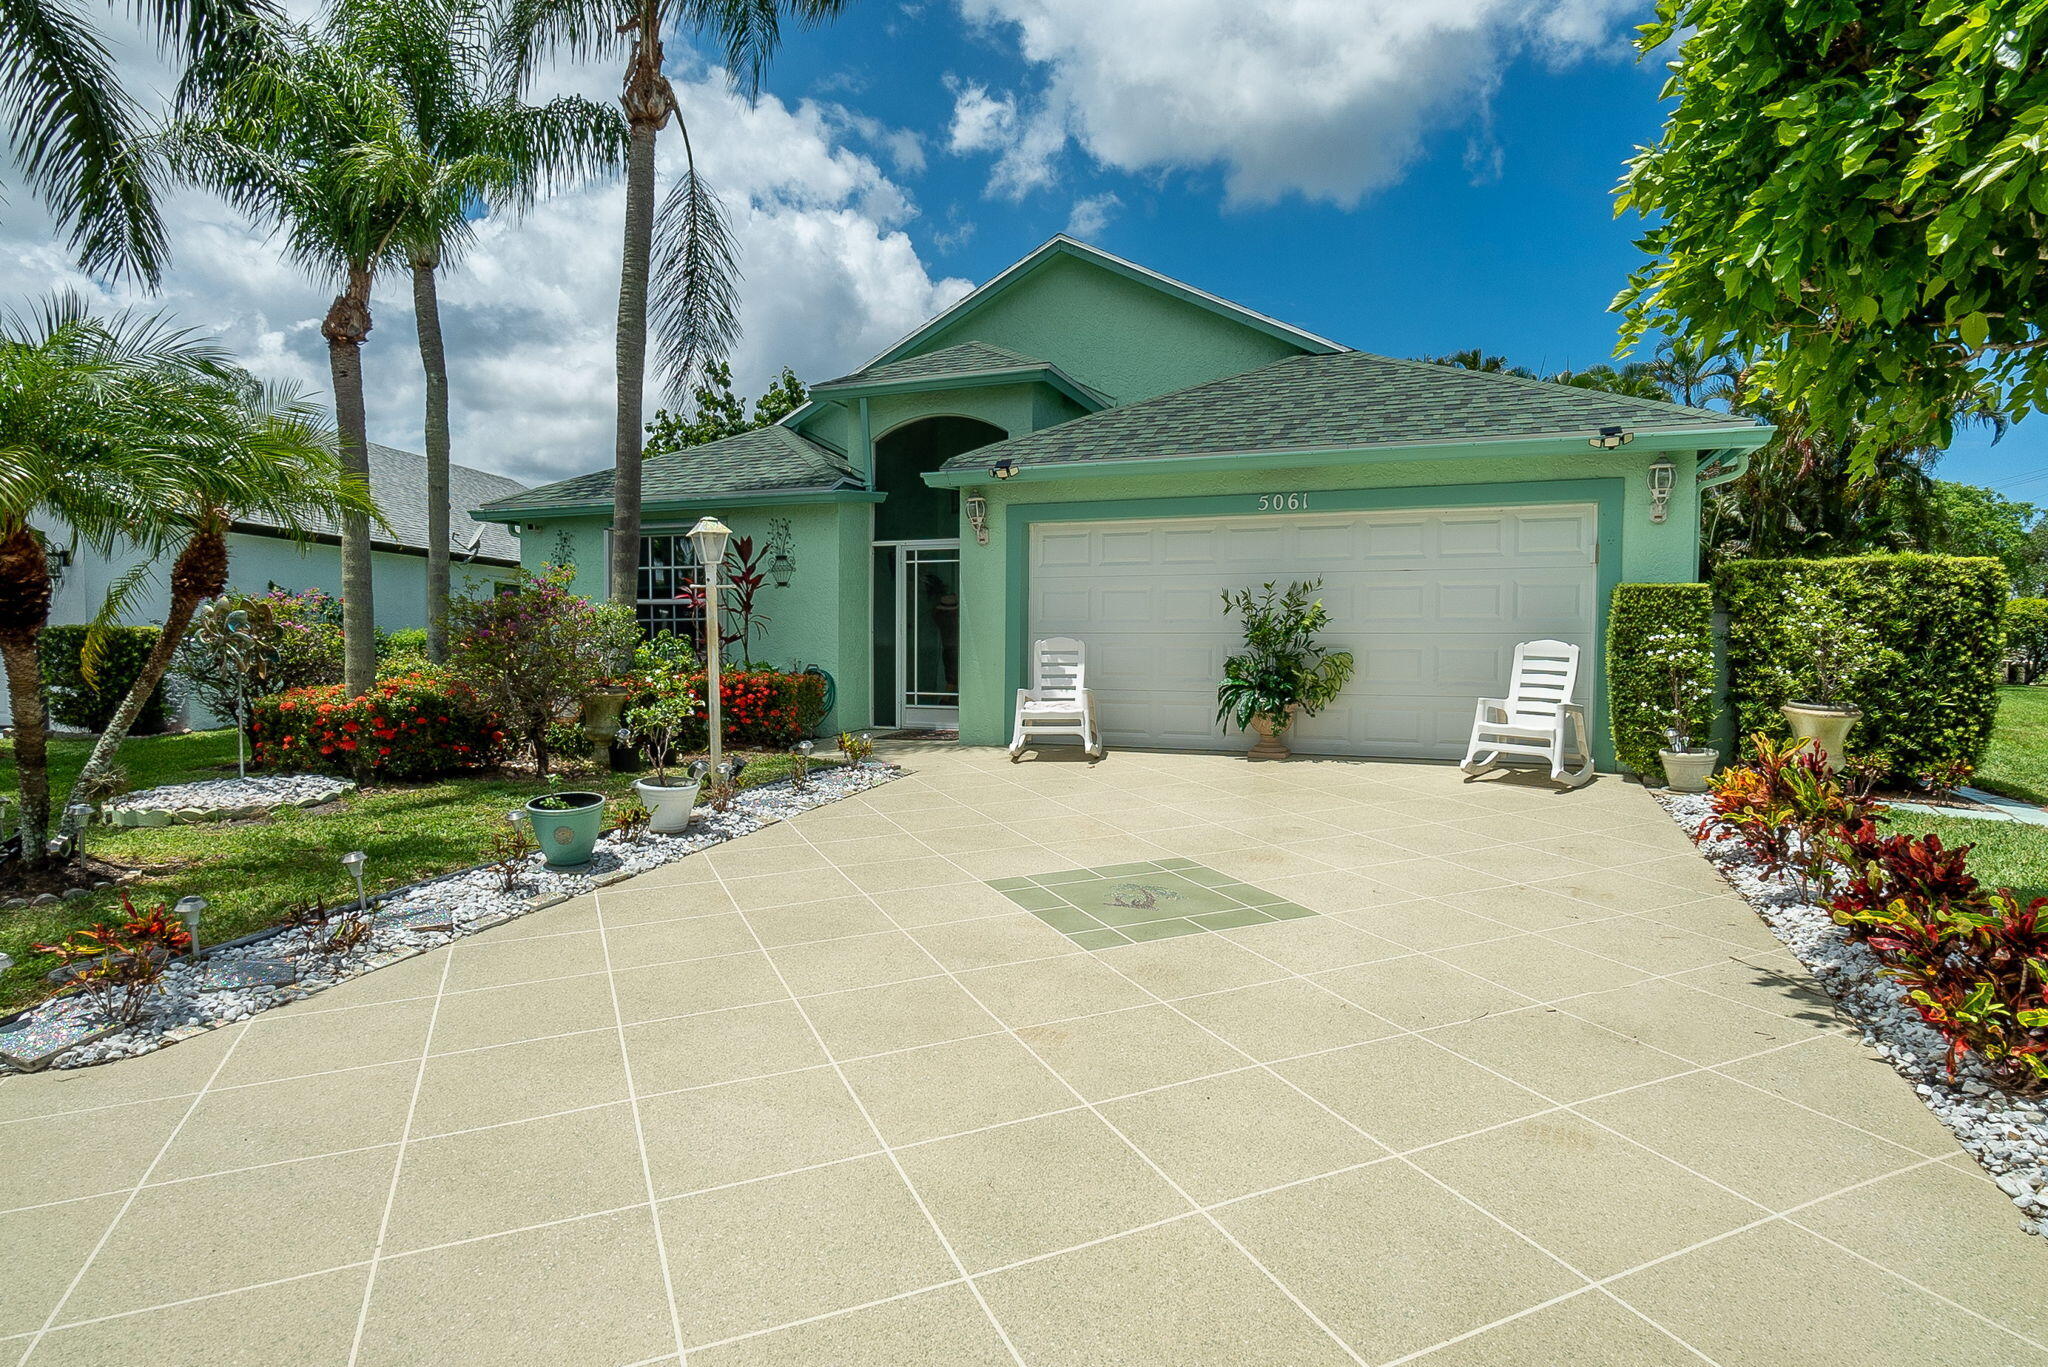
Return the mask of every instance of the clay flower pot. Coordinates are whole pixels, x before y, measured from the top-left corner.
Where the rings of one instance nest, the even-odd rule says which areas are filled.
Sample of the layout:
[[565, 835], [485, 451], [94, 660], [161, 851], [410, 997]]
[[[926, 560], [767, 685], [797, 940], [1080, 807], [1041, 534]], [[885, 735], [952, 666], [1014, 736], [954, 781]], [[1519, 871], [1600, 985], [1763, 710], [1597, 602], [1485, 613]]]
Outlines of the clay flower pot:
[[1256, 714], [1252, 719], [1252, 728], [1258, 738], [1247, 753], [1249, 760], [1283, 760], [1290, 757], [1292, 752], [1281, 739], [1290, 728], [1299, 709], [1299, 704], [1290, 704], [1282, 718]]

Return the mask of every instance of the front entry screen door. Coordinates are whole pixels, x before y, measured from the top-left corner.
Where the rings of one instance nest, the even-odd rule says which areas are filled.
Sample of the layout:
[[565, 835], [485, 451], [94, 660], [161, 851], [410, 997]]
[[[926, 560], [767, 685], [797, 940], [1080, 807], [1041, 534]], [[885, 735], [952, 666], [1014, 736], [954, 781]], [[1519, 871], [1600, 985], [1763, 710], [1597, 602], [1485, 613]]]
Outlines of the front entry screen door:
[[955, 543], [939, 545], [905, 545], [897, 547], [898, 655], [897, 678], [901, 680], [902, 723], [907, 726], [956, 726], [959, 701], [959, 665], [958, 632], [960, 605], [959, 546]]

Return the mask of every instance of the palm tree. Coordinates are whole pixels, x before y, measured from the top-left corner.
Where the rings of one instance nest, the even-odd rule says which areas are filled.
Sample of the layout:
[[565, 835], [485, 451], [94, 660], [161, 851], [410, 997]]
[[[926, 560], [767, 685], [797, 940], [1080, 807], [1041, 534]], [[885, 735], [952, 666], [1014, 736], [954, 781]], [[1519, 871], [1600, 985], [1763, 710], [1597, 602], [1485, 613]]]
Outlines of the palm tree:
[[[407, 232], [436, 205], [488, 200], [502, 191], [508, 177], [503, 157], [480, 153], [442, 164], [419, 142], [404, 91], [341, 31], [331, 38], [299, 26], [270, 25], [260, 37], [248, 71], [215, 89], [187, 90], [187, 113], [164, 136], [173, 167], [284, 235], [290, 255], [309, 269], [338, 276], [338, 291], [324, 318], [343, 469], [367, 485], [369, 477], [361, 350], [372, 325], [372, 285], [378, 273], [406, 265]], [[345, 509], [341, 537], [345, 649], [344, 684], [353, 694], [367, 691], [375, 681], [374, 612], [369, 518]]]
[[1647, 363], [1650, 375], [1681, 405], [1694, 407], [1716, 400], [1735, 400], [1746, 385], [1747, 365], [1740, 357], [1708, 351], [1683, 338], [1671, 338], [1661, 342], [1656, 349], [1655, 358]]
[[[292, 470], [309, 477], [304, 499], [321, 506], [367, 500], [335, 475], [333, 457], [302, 406], [284, 392], [263, 399], [217, 347], [152, 317], [95, 318], [74, 298], [58, 298], [31, 316], [10, 316], [0, 323], [0, 465], [0, 656], [6, 667], [21, 798], [18, 857], [31, 864], [43, 862], [50, 815], [46, 716], [36, 644], [48, 620], [52, 583], [39, 521], [111, 557], [132, 543], [147, 561], [191, 528], [174, 510], [253, 506], [280, 513], [295, 505], [279, 491]], [[205, 571], [197, 554], [180, 556], [172, 592]], [[129, 697], [116, 721], [126, 728], [155, 681]], [[135, 581], [119, 584], [107, 618]], [[167, 630], [157, 649], [166, 656], [176, 642]]]
[[[625, 56], [625, 77], [621, 97], [629, 128], [623, 262], [617, 325], [617, 400], [610, 583], [613, 600], [628, 603], [635, 598], [638, 568], [644, 390], [650, 311], [661, 343], [662, 374], [668, 390], [679, 394], [703, 362], [721, 358], [737, 334], [734, 246], [717, 199], [699, 173], [676, 95], [664, 71], [663, 31], [670, 28], [703, 32], [723, 47], [729, 80], [744, 94], [756, 93], [764, 66], [779, 45], [784, 17], [811, 24], [839, 15], [848, 0], [512, 0], [502, 44], [518, 80], [527, 80], [542, 53], [558, 47], [574, 58]], [[658, 213], [654, 201], [656, 135], [674, 117], [682, 138], [686, 168]]]
[[[0, 0], [0, 112], [13, 153], [28, 183], [49, 208], [88, 271], [132, 276], [154, 288], [167, 261], [168, 244], [155, 201], [154, 162], [138, 129], [138, 106], [120, 87], [107, 43], [66, 0]], [[269, 0], [138, 0], [129, 11], [156, 35], [162, 52], [182, 58], [209, 80], [237, 65], [249, 21], [276, 13]]]
[[1565, 369], [1548, 378], [1551, 382], [1572, 387], [1596, 390], [1663, 402], [1671, 402], [1671, 396], [1655, 375], [1651, 363], [1634, 362], [1618, 368], [1602, 363], [1577, 370]]
[[[437, 663], [446, 657], [450, 570], [449, 387], [438, 300], [437, 276], [474, 238], [476, 202], [465, 191], [489, 184], [493, 208], [522, 213], [545, 187], [616, 165], [624, 153], [624, 127], [615, 111], [578, 97], [558, 98], [538, 107], [525, 105], [501, 76], [490, 46], [490, 8], [481, 0], [343, 0], [334, 9], [334, 31], [350, 50], [384, 74], [402, 92], [421, 160], [416, 168], [424, 194], [399, 234], [412, 284], [426, 393], [424, 443], [427, 466], [427, 649]], [[466, 173], [491, 164], [489, 176]]]
[[1526, 378], [1535, 378], [1534, 372], [1524, 367], [1512, 366], [1504, 356], [1485, 354], [1481, 349], [1473, 348], [1447, 354], [1422, 358], [1428, 362], [1449, 367], [1488, 373], [1501, 373]]

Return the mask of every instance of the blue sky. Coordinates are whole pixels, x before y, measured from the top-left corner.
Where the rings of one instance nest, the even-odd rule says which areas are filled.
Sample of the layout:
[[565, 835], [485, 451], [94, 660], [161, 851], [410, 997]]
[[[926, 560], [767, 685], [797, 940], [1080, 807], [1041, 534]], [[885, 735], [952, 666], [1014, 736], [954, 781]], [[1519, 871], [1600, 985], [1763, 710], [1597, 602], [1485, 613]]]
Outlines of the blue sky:
[[[1114, 194], [1102, 226], [1084, 236], [1112, 251], [1354, 346], [1401, 356], [1477, 347], [1544, 372], [1610, 360], [1617, 322], [1606, 306], [1641, 257], [1632, 244], [1640, 221], [1612, 216], [1609, 195], [1632, 148], [1655, 139], [1661, 120], [1662, 61], [1637, 61], [1620, 40], [1628, 24], [1612, 22], [1607, 40], [1563, 62], [1553, 53], [1512, 55], [1495, 67], [1491, 95], [1430, 117], [1418, 157], [1393, 182], [1346, 207], [1290, 194], [1269, 205], [1228, 205], [1223, 173], [1213, 166], [1134, 173], [1102, 165], [1073, 146], [1059, 159], [1056, 182], [1014, 200], [986, 193], [991, 159], [932, 148], [915, 185], [923, 212], [907, 229], [935, 268], [979, 282], [1051, 234], [1068, 226], [1075, 202]], [[931, 3], [877, 22], [872, 8], [790, 44], [770, 77], [771, 90], [848, 105], [881, 122], [941, 140], [964, 80], [1006, 91], [1031, 85], [1034, 65], [1021, 60], [1004, 27], [966, 23], [950, 5]], [[1986, 433], [1964, 433], [1939, 467], [1941, 476], [1997, 486], [2048, 505], [2048, 418], [2036, 416], [1994, 446]], [[964, 243], [951, 241], [963, 223], [973, 227]]]

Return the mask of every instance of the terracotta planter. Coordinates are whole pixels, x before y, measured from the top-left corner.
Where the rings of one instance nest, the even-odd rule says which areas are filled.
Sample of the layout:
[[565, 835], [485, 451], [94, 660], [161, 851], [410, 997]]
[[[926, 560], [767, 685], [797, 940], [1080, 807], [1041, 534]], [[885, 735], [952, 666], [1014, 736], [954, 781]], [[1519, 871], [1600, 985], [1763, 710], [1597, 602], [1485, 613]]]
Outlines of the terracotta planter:
[[1699, 793], [1707, 790], [1708, 782], [1719, 763], [1719, 753], [1712, 749], [1679, 751], [1663, 750], [1659, 753], [1668, 789], [1682, 793]]
[[681, 779], [666, 785], [660, 785], [644, 779], [635, 781], [633, 786], [636, 795], [651, 815], [648, 828], [652, 833], [671, 834], [682, 832], [689, 824], [701, 785], [699, 780]]
[[1255, 715], [1252, 719], [1252, 728], [1258, 738], [1248, 751], [1247, 758], [1251, 760], [1283, 760], [1289, 758], [1292, 752], [1284, 743], [1282, 738], [1291, 726], [1299, 709], [1299, 704], [1289, 705], [1284, 718], [1277, 719], [1263, 715]]
[[1835, 708], [1789, 703], [1780, 708], [1795, 737], [1811, 740], [1825, 767], [1832, 771], [1845, 751], [1847, 736], [1861, 717], [1860, 711], [1853, 708]]

